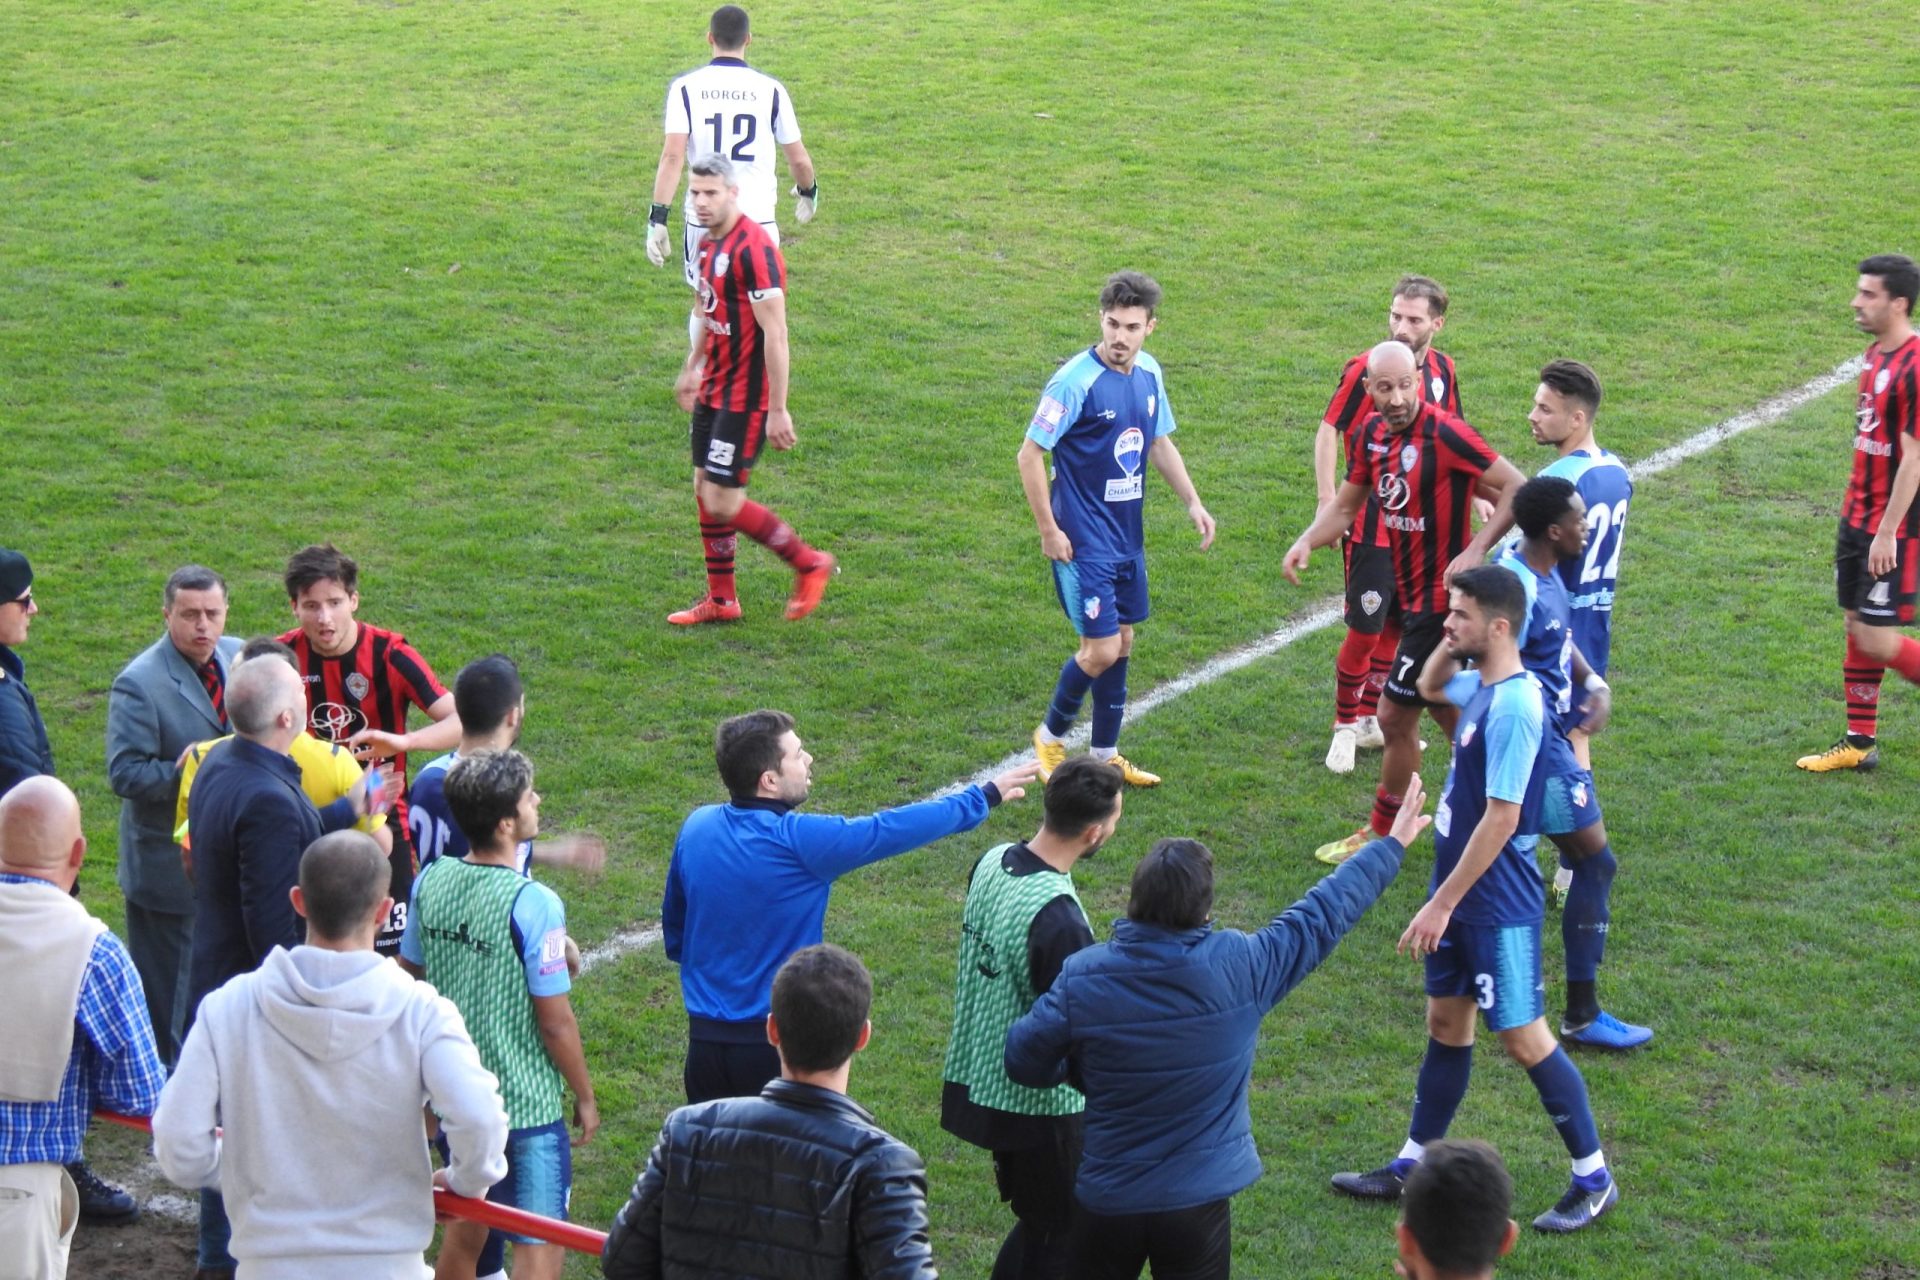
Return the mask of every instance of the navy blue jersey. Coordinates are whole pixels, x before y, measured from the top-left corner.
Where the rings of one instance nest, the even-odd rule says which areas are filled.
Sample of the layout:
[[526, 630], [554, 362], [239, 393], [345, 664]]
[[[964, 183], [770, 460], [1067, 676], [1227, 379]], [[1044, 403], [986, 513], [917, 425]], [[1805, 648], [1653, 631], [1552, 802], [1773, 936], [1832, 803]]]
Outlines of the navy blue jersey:
[[1429, 888], [1430, 898], [1453, 871], [1486, 810], [1489, 798], [1522, 805], [1520, 824], [1490, 866], [1468, 890], [1452, 914], [1455, 921], [1479, 925], [1515, 925], [1537, 923], [1545, 917], [1545, 893], [1534, 855], [1541, 793], [1539, 763], [1546, 718], [1539, 682], [1525, 670], [1491, 685], [1483, 684], [1478, 670], [1461, 671], [1447, 685], [1446, 698], [1462, 709], [1456, 730], [1452, 762], [1434, 818], [1435, 864]]
[[1619, 457], [1597, 448], [1572, 452], [1545, 468], [1540, 474], [1565, 478], [1574, 484], [1587, 509], [1588, 534], [1584, 553], [1579, 558], [1560, 563], [1558, 573], [1566, 587], [1572, 609], [1575, 641], [1592, 670], [1605, 676], [1610, 654], [1611, 624], [1624, 531], [1634, 484]]
[[[470, 842], [454, 821], [444, 793], [444, 780], [447, 772], [460, 756], [456, 751], [434, 759], [423, 767], [413, 783], [409, 795], [408, 819], [409, 835], [422, 869], [439, 857], [465, 858], [470, 851]], [[530, 876], [534, 841], [523, 841], [516, 851], [515, 867], [524, 876]]]
[[1106, 366], [1092, 347], [1065, 362], [1049, 381], [1027, 431], [1026, 437], [1051, 453], [1053, 466], [1051, 505], [1054, 518], [1072, 543], [1074, 557], [1109, 562], [1130, 559], [1143, 551], [1142, 506], [1146, 460], [1154, 440], [1176, 430], [1160, 367], [1153, 357], [1141, 351], [1130, 374], [1121, 374]]

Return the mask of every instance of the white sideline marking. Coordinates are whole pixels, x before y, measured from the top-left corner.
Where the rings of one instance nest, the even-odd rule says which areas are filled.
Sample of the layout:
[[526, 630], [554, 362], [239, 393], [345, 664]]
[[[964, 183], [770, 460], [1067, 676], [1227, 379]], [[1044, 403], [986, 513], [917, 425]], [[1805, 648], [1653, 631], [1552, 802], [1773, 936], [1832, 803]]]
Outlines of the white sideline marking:
[[[1656, 453], [1628, 469], [1637, 480], [1656, 475], [1754, 429], [1775, 423], [1800, 407], [1844, 385], [1864, 367], [1863, 357], [1855, 356], [1802, 385], [1782, 393]], [[1167, 703], [1245, 667], [1341, 620], [1340, 599], [1334, 598], [1255, 641], [1218, 656], [1129, 702], [1122, 724], [1130, 724]], [[656, 925], [624, 929], [604, 944], [583, 953], [582, 972], [627, 953], [650, 946], [661, 937], [660, 927]], [[939, 798], [982, 783], [1034, 757], [1030, 749], [1014, 753], [924, 798]], [[1080, 747], [1089, 740], [1090, 726], [1078, 725], [1067, 737], [1069, 747]]]

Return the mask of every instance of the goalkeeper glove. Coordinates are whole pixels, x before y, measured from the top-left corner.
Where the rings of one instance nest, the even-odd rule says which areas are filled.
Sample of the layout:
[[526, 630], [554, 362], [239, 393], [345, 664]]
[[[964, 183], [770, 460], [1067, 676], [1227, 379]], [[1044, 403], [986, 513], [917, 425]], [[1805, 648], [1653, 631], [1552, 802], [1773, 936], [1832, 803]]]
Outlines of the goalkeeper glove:
[[647, 256], [654, 267], [664, 267], [670, 245], [667, 223], [668, 206], [660, 203], [651, 204], [647, 234]]
[[790, 192], [798, 198], [796, 206], [796, 219], [802, 225], [809, 223], [815, 215], [818, 198], [818, 181], [804, 190], [795, 185]]

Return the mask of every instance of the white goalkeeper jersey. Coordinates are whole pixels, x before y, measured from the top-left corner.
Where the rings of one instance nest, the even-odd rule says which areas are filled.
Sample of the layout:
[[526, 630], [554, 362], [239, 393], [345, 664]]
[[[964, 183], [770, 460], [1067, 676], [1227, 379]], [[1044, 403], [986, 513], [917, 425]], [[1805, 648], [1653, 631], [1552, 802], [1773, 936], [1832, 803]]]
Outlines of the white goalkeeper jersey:
[[[798, 141], [802, 136], [789, 94], [779, 81], [753, 68], [740, 58], [723, 56], [674, 80], [668, 91], [665, 106], [664, 133], [688, 135], [688, 164], [718, 151], [734, 164], [740, 191], [739, 202], [743, 214], [763, 224], [775, 222], [777, 198], [776, 153], [779, 146]], [[690, 192], [685, 203], [685, 220], [694, 222]]]

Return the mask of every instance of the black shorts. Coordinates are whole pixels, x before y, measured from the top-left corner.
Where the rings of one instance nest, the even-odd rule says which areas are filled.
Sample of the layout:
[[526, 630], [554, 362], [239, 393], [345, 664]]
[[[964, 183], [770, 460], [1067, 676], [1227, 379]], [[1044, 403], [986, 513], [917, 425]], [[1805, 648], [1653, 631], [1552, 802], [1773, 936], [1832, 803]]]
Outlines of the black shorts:
[[1402, 615], [1402, 633], [1398, 649], [1384, 688], [1384, 694], [1398, 704], [1417, 707], [1429, 705], [1418, 693], [1417, 686], [1420, 674], [1428, 658], [1442, 642], [1445, 614], [1437, 612], [1407, 612]]
[[1016, 1151], [993, 1151], [996, 1182], [1001, 1199], [1009, 1204], [1016, 1218], [1045, 1235], [1064, 1234], [1071, 1228], [1075, 1183], [1083, 1151], [1084, 1123], [1081, 1114], [1050, 1119], [1047, 1139], [1038, 1146]]
[[1920, 539], [1905, 537], [1896, 539], [1896, 565], [1890, 573], [1875, 578], [1867, 567], [1872, 536], [1843, 522], [1839, 525], [1835, 552], [1836, 594], [1840, 608], [1855, 612], [1862, 623], [1877, 626], [1911, 625], [1915, 617], [1916, 587], [1920, 582]]
[[413, 882], [417, 873], [415, 853], [404, 822], [400, 821], [397, 809], [388, 812], [387, 827], [392, 838], [390, 889], [394, 904], [386, 921], [382, 923], [376, 934], [375, 951], [382, 956], [397, 956], [411, 902]]
[[1345, 551], [1345, 622], [1350, 631], [1377, 636], [1397, 613], [1394, 567], [1391, 548], [1352, 543], [1348, 541]]
[[702, 403], [696, 405], [691, 417], [690, 438], [692, 465], [704, 478], [721, 487], [742, 488], [747, 486], [749, 473], [765, 441], [767, 412], [763, 410], [743, 411], [716, 409]]

